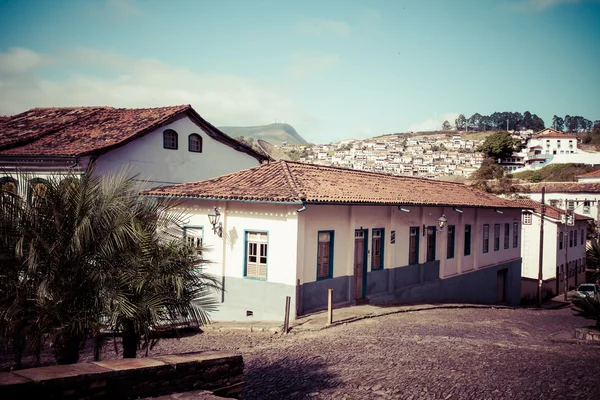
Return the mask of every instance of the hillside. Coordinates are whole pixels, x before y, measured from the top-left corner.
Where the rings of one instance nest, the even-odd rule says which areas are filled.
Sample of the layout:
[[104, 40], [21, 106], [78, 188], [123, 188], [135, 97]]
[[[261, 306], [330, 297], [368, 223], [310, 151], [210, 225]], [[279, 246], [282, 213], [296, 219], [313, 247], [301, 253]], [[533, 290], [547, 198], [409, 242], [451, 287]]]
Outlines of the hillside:
[[575, 164], [572, 163], [568, 164], [551, 164], [535, 171], [525, 171], [512, 174], [514, 178], [532, 182], [573, 182], [577, 181], [577, 176], [600, 169], [600, 166], [594, 166], [586, 164]]
[[279, 145], [286, 141], [289, 144], [305, 144], [309, 143], [290, 125], [285, 123], [275, 123], [267, 125], [244, 127], [229, 126], [219, 127], [219, 129], [228, 135], [235, 138], [243, 137], [246, 138], [251, 138], [255, 140], [264, 140], [275, 145]]

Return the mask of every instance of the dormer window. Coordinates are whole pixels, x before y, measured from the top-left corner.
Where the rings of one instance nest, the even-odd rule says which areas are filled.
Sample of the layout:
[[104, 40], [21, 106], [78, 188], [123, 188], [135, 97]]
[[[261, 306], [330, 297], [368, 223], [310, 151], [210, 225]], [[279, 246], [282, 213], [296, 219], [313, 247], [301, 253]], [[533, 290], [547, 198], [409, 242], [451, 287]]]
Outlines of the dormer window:
[[191, 152], [197, 152], [201, 153], [202, 151], [202, 139], [200, 135], [195, 133], [189, 135], [188, 140], [188, 150]]
[[165, 130], [163, 133], [163, 147], [166, 149], [175, 149], [175, 151], [178, 147], [178, 134], [174, 130], [168, 129], [170, 130]]

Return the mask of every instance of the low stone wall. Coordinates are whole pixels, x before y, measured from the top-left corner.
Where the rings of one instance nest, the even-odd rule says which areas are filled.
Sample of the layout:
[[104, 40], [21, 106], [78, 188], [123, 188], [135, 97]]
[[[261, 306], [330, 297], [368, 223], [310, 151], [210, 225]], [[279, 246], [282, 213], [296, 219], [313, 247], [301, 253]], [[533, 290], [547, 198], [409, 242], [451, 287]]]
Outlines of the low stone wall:
[[147, 358], [111, 360], [91, 363], [54, 366], [27, 369], [4, 373], [0, 373], [0, 398], [4, 400], [13, 399], [109, 399], [124, 399], [159, 396], [172, 393], [196, 390], [208, 390], [220, 396], [237, 398], [241, 390], [243, 374], [243, 360], [241, 355], [225, 352], [211, 351], [181, 355], [170, 355]]
[[580, 340], [584, 340], [588, 342], [596, 344], [600, 344], [600, 330], [589, 328], [576, 328], [574, 334], [575, 338]]

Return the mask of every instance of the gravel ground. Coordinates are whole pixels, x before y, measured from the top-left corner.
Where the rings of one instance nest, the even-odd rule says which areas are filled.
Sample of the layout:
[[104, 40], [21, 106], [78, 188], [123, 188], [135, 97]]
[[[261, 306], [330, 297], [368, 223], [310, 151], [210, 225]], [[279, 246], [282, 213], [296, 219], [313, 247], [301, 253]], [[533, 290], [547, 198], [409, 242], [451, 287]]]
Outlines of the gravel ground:
[[[440, 309], [372, 318], [315, 332], [305, 332], [284, 336], [265, 333], [210, 332], [178, 339], [162, 339], [152, 351], [152, 355], [180, 353], [213, 349], [228, 350], [242, 353], [245, 363], [245, 379], [244, 398], [249, 399], [446, 399], [560, 399], [571, 398], [600, 399], [600, 346], [578, 343], [570, 339], [574, 328], [591, 325], [589, 321], [573, 316], [569, 309], [539, 311], [530, 309], [507, 310], [495, 309]], [[104, 359], [116, 357], [110, 345], [103, 352]], [[91, 360], [87, 353], [81, 361]]]

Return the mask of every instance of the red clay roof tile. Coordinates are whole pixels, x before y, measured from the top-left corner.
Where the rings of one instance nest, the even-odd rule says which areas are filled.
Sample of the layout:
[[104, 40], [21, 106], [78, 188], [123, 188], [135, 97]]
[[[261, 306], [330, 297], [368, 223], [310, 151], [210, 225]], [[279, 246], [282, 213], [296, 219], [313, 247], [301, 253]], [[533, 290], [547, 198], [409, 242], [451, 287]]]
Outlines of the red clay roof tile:
[[594, 171], [581, 175], [578, 176], [578, 178], [582, 177], [587, 178], [600, 177], [600, 169], [595, 171]]
[[169, 107], [130, 109], [107, 107], [75, 107], [53, 108], [37, 108], [0, 120], [0, 155], [17, 156], [79, 156], [108, 150], [126, 143], [186, 115], [193, 119], [208, 135], [221, 142], [251, 155], [261, 161], [269, 159], [263, 155], [256, 152], [250, 147], [231, 138], [200, 117], [190, 105], [169, 106]]
[[422, 205], [441, 205], [471, 207], [512, 208], [522, 208], [522, 206], [510, 200], [503, 199], [462, 184], [352, 170], [334, 167], [329, 167], [282, 160], [203, 181], [155, 188], [141, 193], [153, 196], [168, 196], [207, 199], [240, 200], [266, 202], [359, 204]]
[[[533, 209], [535, 213], [541, 214], [541, 204], [543, 203], [530, 199], [516, 199], [515, 202], [522, 205], [524, 208]], [[545, 215], [550, 218], [557, 220], [561, 220], [561, 215], [565, 214], [565, 210], [559, 208], [551, 205], [546, 204], [545, 209]], [[576, 220], [592, 220], [593, 218], [589, 217], [579, 214], [575, 213]]]
[[600, 193], [600, 183], [589, 183], [567, 182], [543, 182], [541, 183], [527, 183], [515, 185], [515, 188], [518, 193], [541, 193], [542, 187], [545, 187], [547, 193]]

